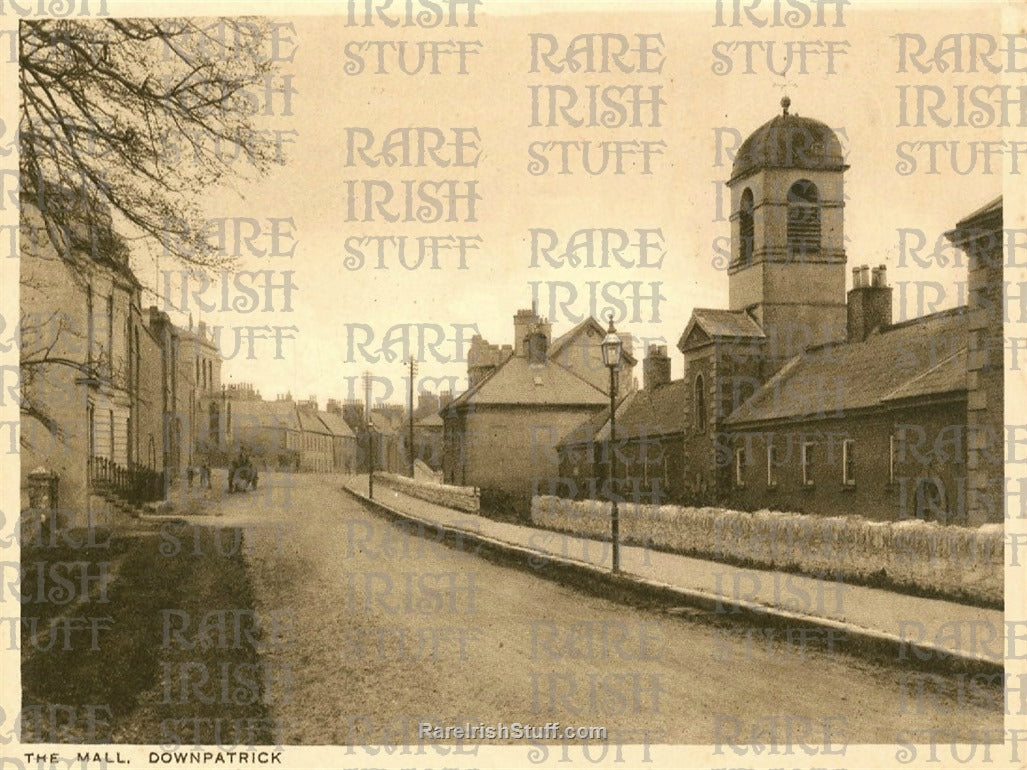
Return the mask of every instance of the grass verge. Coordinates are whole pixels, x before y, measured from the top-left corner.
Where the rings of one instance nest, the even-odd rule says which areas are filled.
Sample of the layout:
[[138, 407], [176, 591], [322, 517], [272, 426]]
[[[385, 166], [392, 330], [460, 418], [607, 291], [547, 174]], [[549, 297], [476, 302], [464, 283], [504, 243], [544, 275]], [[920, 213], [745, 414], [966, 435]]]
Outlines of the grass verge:
[[[237, 617], [246, 629], [253, 627], [253, 600], [242, 557], [241, 533], [225, 534], [203, 526], [180, 536], [189, 548], [173, 548], [157, 531], [116, 531], [92, 548], [30, 546], [22, 550], [22, 564], [36, 588], [31, 601], [22, 604], [22, 742], [131, 743], [250, 745], [271, 743], [271, 725], [265, 704], [265, 682], [254, 637], [259, 641], [259, 629], [249, 634], [230, 634]], [[54, 603], [46, 585], [75, 576]], [[112, 576], [103, 588], [98, 576]]]

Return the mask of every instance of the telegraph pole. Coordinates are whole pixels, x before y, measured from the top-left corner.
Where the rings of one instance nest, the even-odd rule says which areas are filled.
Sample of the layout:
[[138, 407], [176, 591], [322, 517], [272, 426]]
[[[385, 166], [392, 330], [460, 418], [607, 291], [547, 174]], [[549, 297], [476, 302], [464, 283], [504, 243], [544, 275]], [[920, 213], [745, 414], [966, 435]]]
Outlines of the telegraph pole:
[[409, 453], [410, 475], [412, 479], [415, 474], [414, 422], [414, 379], [417, 372], [417, 358], [411, 357], [409, 361]]
[[375, 453], [374, 440], [374, 427], [371, 410], [372, 376], [370, 371], [365, 371], [363, 375], [365, 388], [365, 421], [367, 434], [368, 448], [368, 480], [369, 498], [373, 500], [374, 468]]

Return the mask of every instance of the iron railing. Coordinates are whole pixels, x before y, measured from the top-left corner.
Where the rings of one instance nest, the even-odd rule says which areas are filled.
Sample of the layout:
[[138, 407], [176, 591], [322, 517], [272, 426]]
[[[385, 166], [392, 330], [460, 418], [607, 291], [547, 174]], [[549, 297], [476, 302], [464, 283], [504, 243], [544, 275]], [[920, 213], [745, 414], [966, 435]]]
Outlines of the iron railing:
[[135, 505], [163, 500], [165, 496], [166, 480], [162, 471], [136, 466], [126, 468], [105, 457], [92, 457], [89, 462], [89, 478], [91, 487], [97, 492], [115, 496]]

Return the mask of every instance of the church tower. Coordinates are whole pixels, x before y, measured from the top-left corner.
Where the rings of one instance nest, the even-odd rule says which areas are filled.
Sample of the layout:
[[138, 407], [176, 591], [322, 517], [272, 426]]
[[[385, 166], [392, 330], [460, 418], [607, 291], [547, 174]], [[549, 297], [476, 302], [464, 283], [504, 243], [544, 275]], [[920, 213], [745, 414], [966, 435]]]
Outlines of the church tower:
[[729, 266], [729, 305], [731, 311], [745, 311], [765, 331], [766, 376], [806, 347], [846, 339], [845, 269], [843, 176], [846, 169], [840, 143], [832, 128], [816, 120], [789, 114], [790, 98], [781, 99], [782, 113], [766, 123], [745, 140], [736, 156], [728, 185], [731, 196], [732, 257]]

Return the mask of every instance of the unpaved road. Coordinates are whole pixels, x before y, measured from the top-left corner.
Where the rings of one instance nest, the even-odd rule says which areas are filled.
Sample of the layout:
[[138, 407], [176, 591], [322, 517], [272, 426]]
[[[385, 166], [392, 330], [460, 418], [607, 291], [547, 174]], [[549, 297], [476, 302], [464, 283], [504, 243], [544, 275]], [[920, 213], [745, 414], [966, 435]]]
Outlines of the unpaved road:
[[450, 725], [507, 722], [604, 727], [627, 743], [758, 743], [798, 757], [835, 750], [842, 744], [921, 742], [928, 729], [938, 730], [938, 740], [980, 739], [1002, 729], [1002, 690], [957, 676], [918, 673], [762, 636], [763, 629], [727, 629], [694, 617], [633, 608], [560, 586], [526, 570], [504, 567], [404, 531], [344, 494], [340, 477], [269, 477], [259, 493], [225, 496], [213, 504], [223, 513], [218, 523], [244, 527], [245, 553], [260, 617], [288, 621], [277, 646], [264, 656], [292, 678], [267, 696], [286, 744], [418, 744], [417, 724]]

